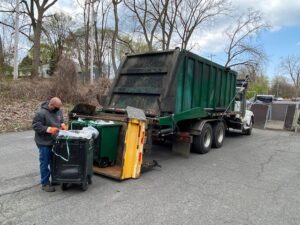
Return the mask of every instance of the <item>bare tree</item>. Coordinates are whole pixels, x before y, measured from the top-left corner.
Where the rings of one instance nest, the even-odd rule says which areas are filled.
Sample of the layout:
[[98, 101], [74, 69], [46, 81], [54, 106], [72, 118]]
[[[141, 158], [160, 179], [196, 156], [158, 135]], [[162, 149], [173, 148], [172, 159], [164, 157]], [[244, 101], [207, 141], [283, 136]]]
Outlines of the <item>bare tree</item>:
[[[170, 39], [173, 32], [173, 28], [170, 19], [170, 17], [172, 21], [174, 15], [172, 10], [175, 8], [171, 6], [172, 1], [170, 0], [153, 0], [151, 1], [150, 2], [149, 13], [152, 17], [153, 18], [149, 17], [149, 24], [153, 24], [152, 31], [151, 29], [150, 37], [155, 37], [161, 42], [161, 46], [163, 50], [168, 49], [167, 44]], [[173, 1], [173, 2], [176, 6], [177, 0]], [[168, 8], [170, 8], [171, 13], [169, 14]], [[146, 26], [150, 26], [146, 24], [145, 24]], [[149, 41], [148, 43], [147, 41], [148, 45], [149, 47]], [[161, 32], [161, 36], [159, 35]], [[145, 36], [146, 38], [146, 33]], [[152, 42], [151, 45], [153, 44]]]
[[198, 29], [200, 25], [215, 17], [220, 14], [226, 10], [226, 0], [186, 0], [181, 2], [179, 6], [178, 13], [178, 19], [175, 28], [177, 33], [180, 38], [181, 42], [181, 49], [187, 49], [188, 45], [193, 33]]
[[[144, 15], [144, 19], [143, 23], [139, 23], [141, 27], [147, 27], [143, 31], [147, 44], [152, 48], [154, 37], [161, 43], [162, 50], [166, 50], [170, 48], [170, 46], [176, 23], [176, 19], [179, 11], [179, 7], [183, 0], [153, 0], [149, 2], [148, 11], [148, 19], [146, 12]], [[145, 33], [149, 28], [152, 28], [151, 32]], [[158, 22], [158, 27], [156, 26]], [[148, 35], [150, 38], [149, 40]], [[141, 21], [143, 20], [138, 20]], [[152, 41], [151, 39], [152, 36]]]
[[80, 66], [80, 70], [83, 71], [84, 71], [85, 68], [83, 59], [82, 55], [85, 53], [84, 48], [82, 48], [81, 39], [83, 39], [84, 33], [83, 31], [83, 34], [79, 34], [71, 31], [70, 34], [69, 38], [70, 40], [70, 49], [74, 50], [72, 52], [75, 57], [77, 57]]
[[[10, 65], [12, 64], [14, 48], [13, 45], [13, 41], [12, 34], [13, 36], [13, 31], [10, 27], [3, 25], [1, 27], [0, 25], [1, 30], [0, 31], [0, 76], [1, 74], [3, 75], [11, 72], [10, 69], [11, 69]], [[7, 24], [13, 24], [10, 18], [1, 18], [3, 19], [2, 21]]]
[[164, 50], [168, 50], [170, 47], [171, 42], [176, 24], [176, 21], [179, 10], [179, 7], [183, 0], [168, 0], [166, 2], [168, 1], [168, 5], [165, 10], [162, 17], [161, 18], [160, 23], [162, 35], [162, 41], [161, 39], [162, 45], [162, 49]]
[[66, 43], [69, 39], [71, 29], [74, 24], [71, 17], [63, 13], [55, 13], [55, 14], [49, 17], [47, 17], [43, 25], [44, 29], [44, 33], [46, 37], [46, 41], [48, 42], [51, 47], [52, 53], [51, 51], [50, 73], [51, 74], [53, 74], [55, 67], [57, 63], [60, 59], [63, 53], [63, 50], [67, 50], [66, 47]]
[[38, 71], [40, 63], [40, 49], [42, 30], [42, 26], [43, 20], [45, 17], [45, 12], [58, 1], [56, 0], [51, 0], [53, 1], [45, 0], [42, 1], [38, 0], [29, 0], [31, 1], [22, 0], [21, 3], [25, 4], [25, 9], [24, 13], [30, 18], [32, 29], [33, 27], [33, 58], [32, 73], [32, 77], [34, 77], [38, 76]]
[[4, 49], [1, 35], [0, 33], [0, 68], [3, 68], [4, 64]]
[[83, 28], [79, 29], [75, 32], [71, 32], [71, 35], [70, 35], [77, 53], [76, 55], [78, 58], [81, 69], [82, 75], [82, 80], [85, 84], [88, 77], [88, 72], [89, 68], [90, 56], [91, 50], [90, 52], [91, 45], [90, 41], [91, 31], [92, 25], [93, 27], [95, 22], [91, 21], [91, 15], [92, 9], [94, 12], [94, 3], [98, 0], [86, 0], [82, 1], [78, 0], [77, 1], [78, 6], [82, 8], [83, 12]]
[[85, 0], [84, 5], [84, 34], [85, 40], [84, 57], [84, 63], [83, 78], [83, 82], [85, 83], [88, 71], [89, 61], [89, 50], [90, 46], [89, 46], [90, 28], [90, 19], [91, 1], [93, 0]]
[[253, 45], [253, 39], [262, 31], [268, 28], [269, 26], [265, 21], [260, 11], [254, 11], [249, 9], [247, 14], [243, 14], [236, 20], [236, 24], [228, 28], [225, 32], [225, 34], [229, 40], [229, 44], [225, 51], [227, 58], [225, 65], [225, 67], [232, 67], [240, 65], [252, 65], [254, 66], [265, 60], [265, 55], [262, 49], [257, 45]]
[[72, 27], [74, 24], [71, 17], [63, 13], [55, 13], [55, 14], [51, 16], [46, 19], [43, 26], [44, 28], [44, 33], [46, 37], [47, 42], [61, 55], [66, 41], [71, 31]]
[[[10, 66], [13, 62], [14, 69], [13, 74], [14, 79], [18, 78], [18, 54], [20, 50], [19, 46], [19, 42], [23, 40], [24, 36], [28, 38], [32, 42], [32, 38], [30, 35], [30, 25], [28, 22], [28, 18], [24, 13], [20, 14], [20, 0], [16, 2], [15, 0], [1, 0], [0, 10], [1, 14], [0, 15], [0, 25], [2, 25], [2, 31], [6, 30], [5, 33], [7, 34], [2, 33], [2, 55], [1, 59], [3, 62], [0, 70], [5, 71], [5, 73], [10, 73]], [[11, 49], [9, 44], [13, 40], [12, 37], [14, 37], [14, 45]], [[11, 53], [15, 54], [12, 63]], [[20, 38], [19, 35], [21, 32], [22, 36]], [[24, 10], [22, 7], [22, 13]]]
[[158, 29], [159, 27], [159, 23], [162, 22], [162, 17], [166, 14], [168, 3], [169, 5], [169, 0], [162, 1], [160, 0], [126, 0], [124, 2], [126, 6], [134, 15], [138, 22], [139, 26], [141, 30], [140, 31], [143, 35], [148, 46], [148, 50], [152, 52], [154, 44], [155, 36], [159, 33]]
[[247, 75], [251, 82], [256, 82], [260, 79], [259, 78], [263, 76], [262, 65], [260, 64], [249, 64], [245, 65], [239, 65], [235, 67], [235, 69], [238, 73], [239, 78], [243, 78], [244, 79]]
[[296, 91], [296, 96], [294, 97], [297, 97], [300, 86], [300, 58], [299, 56], [291, 55], [283, 59], [282, 58], [281, 64], [280, 66], [283, 73], [289, 77], [292, 81], [295, 87]]
[[276, 96], [277, 97], [289, 98], [293, 96], [294, 94], [294, 85], [290, 83], [286, 77], [282, 76], [275, 76], [272, 80], [271, 86], [270, 89], [270, 94], [272, 94]]
[[[100, 19], [100, 26], [101, 27], [97, 28], [97, 20], [94, 21], [95, 38], [96, 50], [95, 59], [96, 57], [96, 62], [99, 72], [100, 76], [102, 76], [104, 62], [105, 60], [105, 54], [106, 50], [108, 47], [108, 40], [109, 31], [107, 28], [107, 22], [110, 9], [111, 5], [111, 2], [107, 3], [104, 1], [99, 1], [95, 8], [95, 17]], [[100, 10], [100, 12], [97, 11]]]
[[114, 30], [112, 40], [111, 52], [111, 56], [113, 67], [114, 72], [115, 76], [117, 72], [116, 57], [115, 58], [116, 51], [116, 41], [118, 36], [119, 30], [119, 26], [118, 9], [118, 4], [119, 4], [123, 1], [121, 0], [112, 0], [113, 5], [114, 17]]
[[[0, 7], [0, 11], [1, 15], [0, 20], [0, 24], [13, 30], [15, 29], [14, 25], [15, 21], [15, 19], [14, 15], [16, 11], [16, 5], [15, 1], [11, 0], [2, 0]], [[19, 32], [27, 38], [28, 38], [28, 40], [33, 42], [33, 39], [30, 34], [30, 24], [28, 21], [28, 19], [24, 12], [24, 5], [20, 5], [23, 7], [21, 13]]]

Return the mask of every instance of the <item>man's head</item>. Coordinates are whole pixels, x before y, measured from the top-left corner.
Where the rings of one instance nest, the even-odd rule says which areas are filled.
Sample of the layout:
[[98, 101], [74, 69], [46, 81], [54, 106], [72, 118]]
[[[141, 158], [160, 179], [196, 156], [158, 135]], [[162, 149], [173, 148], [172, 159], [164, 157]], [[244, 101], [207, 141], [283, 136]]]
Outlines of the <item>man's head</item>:
[[50, 99], [48, 106], [51, 111], [56, 112], [62, 107], [62, 103], [61, 101], [58, 97], [54, 97]]

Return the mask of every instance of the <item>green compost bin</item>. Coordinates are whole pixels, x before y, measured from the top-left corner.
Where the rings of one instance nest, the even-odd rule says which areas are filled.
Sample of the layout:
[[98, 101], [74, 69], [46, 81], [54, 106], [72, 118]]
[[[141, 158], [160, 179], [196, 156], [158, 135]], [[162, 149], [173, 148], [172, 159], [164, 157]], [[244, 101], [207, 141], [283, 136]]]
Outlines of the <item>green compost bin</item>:
[[70, 128], [74, 130], [79, 130], [83, 128], [83, 127], [92, 126], [98, 130], [99, 131], [99, 135], [95, 142], [94, 162], [95, 161], [96, 161], [100, 167], [106, 167], [115, 164], [117, 153], [119, 139], [119, 135], [120, 131], [122, 125], [117, 123], [111, 124], [104, 124], [96, 123], [95, 121], [91, 120], [75, 120], [70, 122]]

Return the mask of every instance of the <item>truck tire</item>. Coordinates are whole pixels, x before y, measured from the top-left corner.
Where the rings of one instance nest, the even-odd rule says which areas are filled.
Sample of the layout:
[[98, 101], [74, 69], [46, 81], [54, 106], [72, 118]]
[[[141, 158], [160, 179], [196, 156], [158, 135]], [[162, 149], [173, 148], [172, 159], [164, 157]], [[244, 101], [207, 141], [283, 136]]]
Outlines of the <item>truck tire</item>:
[[194, 136], [193, 141], [192, 150], [197, 153], [201, 154], [205, 154], [208, 153], [211, 147], [213, 137], [212, 128], [210, 124], [208, 123], [206, 123], [203, 127], [201, 131], [200, 135], [198, 135]]
[[242, 129], [242, 133], [245, 135], [251, 135], [252, 133], [253, 124], [253, 120], [251, 120], [249, 126], [251, 128], [247, 129], [242, 128], [244, 129]]
[[217, 122], [217, 123], [213, 125], [213, 136], [212, 147], [216, 148], [220, 148], [223, 144], [224, 139], [225, 135], [225, 126], [223, 122]]

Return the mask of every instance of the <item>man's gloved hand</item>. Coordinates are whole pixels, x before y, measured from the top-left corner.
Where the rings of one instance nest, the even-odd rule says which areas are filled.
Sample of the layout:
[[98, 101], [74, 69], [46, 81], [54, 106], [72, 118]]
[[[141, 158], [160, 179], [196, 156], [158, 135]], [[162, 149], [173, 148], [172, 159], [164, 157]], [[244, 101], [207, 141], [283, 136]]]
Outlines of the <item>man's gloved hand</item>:
[[61, 125], [61, 129], [64, 130], [68, 130], [68, 126], [66, 124], [62, 123]]
[[53, 135], [58, 133], [59, 131], [60, 130], [56, 127], [48, 127], [46, 132], [52, 134]]

